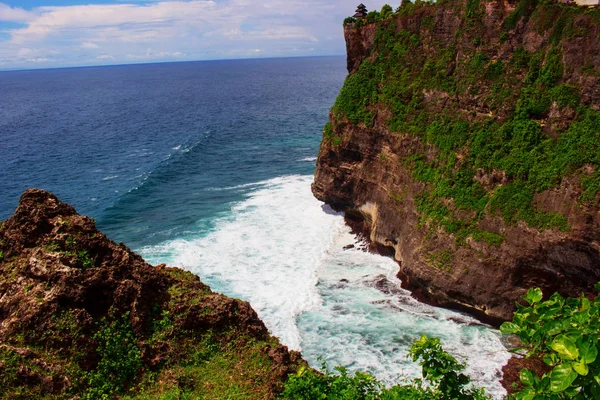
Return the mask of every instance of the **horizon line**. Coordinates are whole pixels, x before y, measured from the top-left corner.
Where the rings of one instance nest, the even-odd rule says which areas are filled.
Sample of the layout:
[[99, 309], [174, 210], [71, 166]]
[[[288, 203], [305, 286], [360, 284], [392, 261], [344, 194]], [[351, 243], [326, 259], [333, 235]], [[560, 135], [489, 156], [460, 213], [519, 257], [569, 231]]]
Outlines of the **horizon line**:
[[222, 61], [232, 61], [255, 60], [283, 59], [304, 58], [342, 57], [347, 54], [332, 54], [330, 55], [317, 55], [295, 56], [246, 57], [238, 58], [218, 58], [212, 59], [190, 60], [157, 61], [124, 63], [108, 64], [86, 65], [67, 66], [49, 67], [4, 69], [0, 68], [0, 73], [11, 72], [43, 71], [51, 70], [92, 68], [115, 67], [145, 65], [172, 64], [177, 63], [215, 62]]

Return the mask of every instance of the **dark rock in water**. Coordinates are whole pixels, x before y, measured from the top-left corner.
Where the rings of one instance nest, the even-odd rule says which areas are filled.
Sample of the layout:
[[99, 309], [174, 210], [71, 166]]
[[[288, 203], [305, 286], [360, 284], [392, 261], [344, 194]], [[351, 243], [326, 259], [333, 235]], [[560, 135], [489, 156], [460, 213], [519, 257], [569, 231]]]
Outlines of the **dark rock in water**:
[[350, 244], [345, 246], [344, 245], [343, 250], [348, 250], [354, 248], [355, 246], [354, 244]]
[[370, 281], [365, 282], [366, 286], [372, 287], [386, 294], [391, 295], [396, 295], [402, 293], [402, 290], [399, 284], [392, 282], [384, 275], [378, 275]]
[[[50, 394], [71, 397], [92, 390], [107, 390], [111, 398], [127, 388], [133, 380], [140, 381], [149, 369], [158, 373], [166, 387], [152, 386], [146, 390], [171, 390], [177, 388], [182, 363], [201, 372], [205, 365], [204, 356], [194, 360], [191, 354], [203, 354], [209, 345], [213, 355], [223, 353], [227, 345], [235, 348], [239, 358], [221, 375], [228, 376], [240, 367], [247, 378], [243, 384], [252, 387], [253, 399], [274, 398], [288, 374], [302, 362], [299, 353], [290, 351], [271, 336], [249, 303], [212, 292], [197, 276], [183, 270], [164, 266], [153, 267], [124, 245], [114, 243], [97, 230], [93, 220], [77, 214], [74, 208], [58, 200], [53, 194], [39, 190], [28, 190], [22, 196], [15, 214], [0, 225], [0, 381], [9, 384], [7, 396], [25, 391], [35, 398]], [[133, 375], [109, 390], [90, 387], [87, 379], [80, 379], [81, 374], [94, 372], [104, 356], [99, 345], [98, 333], [113, 326], [112, 334], [131, 335], [129, 354], [138, 354]], [[263, 359], [264, 365], [247, 368], [249, 359]], [[231, 386], [241, 384], [237, 380], [231, 382]], [[1, 360], [11, 360], [8, 365]]]
[[343, 278], [338, 282], [344, 283], [348, 283], [349, 281], [347, 279]]
[[486, 325], [478, 321], [476, 321], [471, 318], [451, 317], [450, 317], [446, 319], [448, 320], [461, 325], [476, 326], [486, 326]]

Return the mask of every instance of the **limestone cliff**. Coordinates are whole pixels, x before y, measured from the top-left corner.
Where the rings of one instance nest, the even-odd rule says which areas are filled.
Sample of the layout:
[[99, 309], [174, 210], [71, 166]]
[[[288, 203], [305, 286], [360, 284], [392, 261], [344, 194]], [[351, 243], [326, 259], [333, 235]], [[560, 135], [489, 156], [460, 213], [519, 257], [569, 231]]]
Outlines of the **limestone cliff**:
[[369, 231], [372, 242], [390, 249], [401, 266], [398, 275], [415, 294], [433, 303], [466, 309], [491, 322], [510, 319], [515, 302], [529, 287], [540, 287], [547, 295], [557, 291], [569, 297], [592, 291], [592, 285], [600, 280], [600, 214], [598, 190], [600, 182], [600, 11], [531, 0], [461, 0], [404, 5], [384, 21], [349, 23], [344, 30], [347, 46], [349, 75], [329, 116], [317, 162], [313, 192], [317, 198], [348, 214], [349, 218]]
[[61, 202], [51, 193], [29, 189], [21, 198], [16, 213], [0, 225], [0, 399], [77, 398], [89, 399], [112, 398], [192, 398], [219, 399], [231, 396], [258, 399], [274, 398], [287, 376], [302, 361], [297, 352], [290, 352], [269, 334], [263, 323], [248, 303], [214, 293], [194, 275], [179, 269], [163, 266], [153, 267], [122, 244], [115, 244], [97, 230], [92, 219], [78, 215], [73, 207]]

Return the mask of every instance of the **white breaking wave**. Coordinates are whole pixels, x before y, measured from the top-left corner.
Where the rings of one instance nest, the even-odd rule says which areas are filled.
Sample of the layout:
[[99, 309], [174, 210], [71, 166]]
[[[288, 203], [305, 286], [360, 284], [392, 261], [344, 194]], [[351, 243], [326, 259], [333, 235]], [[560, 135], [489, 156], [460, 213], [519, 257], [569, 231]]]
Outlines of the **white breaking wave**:
[[[342, 216], [324, 213], [321, 203], [314, 199], [310, 191], [311, 176], [288, 176], [259, 183], [256, 191], [249, 193], [246, 200], [234, 206], [230, 215], [217, 221], [215, 230], [200, 238], [172, 241], [162, 246], [143, 249], [142, 254], [150, 260], [161, 260], [187, 269], [197, 274], [215, 289], [250, 302], [272, 333], [280, 338], [290, 349], [300, 349], [300, 337], [295, 318], [301, 313], [318, 305], [321, 301], [316, 287], [317, 281], [316, 266], [333, 239], [332, 233], [343, 221]], [[167, 256], [167, 261], [160, 255]]]
[[417, 377], [422, 373], [420, 367], [407, 358], [408, 350], [413, 342], [423, 334], [441, 339], [444, 348], [460, 360], [467, 362], [467, 372], [473, 379], [476, 386], [484, 387], [496, 398], [501, 399], [506, 394], [499, 382], [502, 367], [510, 356], [502, 344], [498, 333], [469, 316], [445, 309], [433, 307], [415, 300], [407, 290], [402, 289], [396, 275], [399, 266], [392, 259], [364, 252], [357, 248], [343, 250], [344, 245], [353, 244], [355, 239], [346, 226], [340, 226], [331, 245], [323, 255], [318, 271], [319, 281], [318, 288], [323, 301], [321, 306], [299, 316], [298, 323], [302, 340], [303, 355], [311, 365], [319, 365], [317, 358], [322, 355], [330, 366], [341, 365], [348, 366], [351, 371], [367, 371], [388, 385], [397, 384], [402, 376]]
[[303, 158], [297, 161], [306, 162], [312, 162], [317, 160], [317, 157], [307, 157]]
[[197, 237], [184, 238], [145, 248], [140, 251], [149, 262], [181, 266], [195, 273], [214, 290], [249, 301], [271, 332], [290, 348], [300, 350], [312, 366], [319, 367], [317, 357], [322, 356], [333, 365], [345, 365], [351, 369], [370, 372], [387, 384], [397, 383], [400, 375], [417, 376], [420, 368], [405, 357], [410, 344], [423, 333], [441, 338], [447, 351], [468, 361], [468, 370], [477, 386], [485, 387], [498, 399], [505, 394], [499, 382], [502, 367], [509, 357], [496, 332], [477, 323], [475, 319], [462, 314], [425, 305], [414, 300], [395, 277], [398, 267], [393, 260], [354, 249], [343, 251], [343, 246], [355, 242], [341, 214], [334, 212], [314, 198], [310, 190], [311, 176], [287, 176], [266, 181], [220, 189], [251, 188], [245, 199], [233, 206], [230, 212], [217, 218], [210, 232], [198, 233]]
[[203, 189], [206, 191], [220, 191], [233, 190], [244, 189], [252, 187], [258, 187], [266, 185], [268, 185], [268, 181], [266, 182], [259, 182], [243, 184], [233, 186], [219, 187], [211, 187]]

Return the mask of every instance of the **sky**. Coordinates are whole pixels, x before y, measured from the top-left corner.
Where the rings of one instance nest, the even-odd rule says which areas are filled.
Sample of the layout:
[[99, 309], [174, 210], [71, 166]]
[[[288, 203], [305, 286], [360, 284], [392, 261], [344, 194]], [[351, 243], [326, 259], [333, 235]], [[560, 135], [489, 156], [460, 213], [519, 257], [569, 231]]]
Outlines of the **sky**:
[[[363, 1], [369, 10], [379, 10], [387, 2], [383, 0], [208, 0], [0, 0], [0, 70], [159, 62], [247, 58], [334, 55], [345, 54], [342, 24], [344, 18], [353, 14], [357, 4]], [[395, 8], [401, 1], [386, 1]]]

